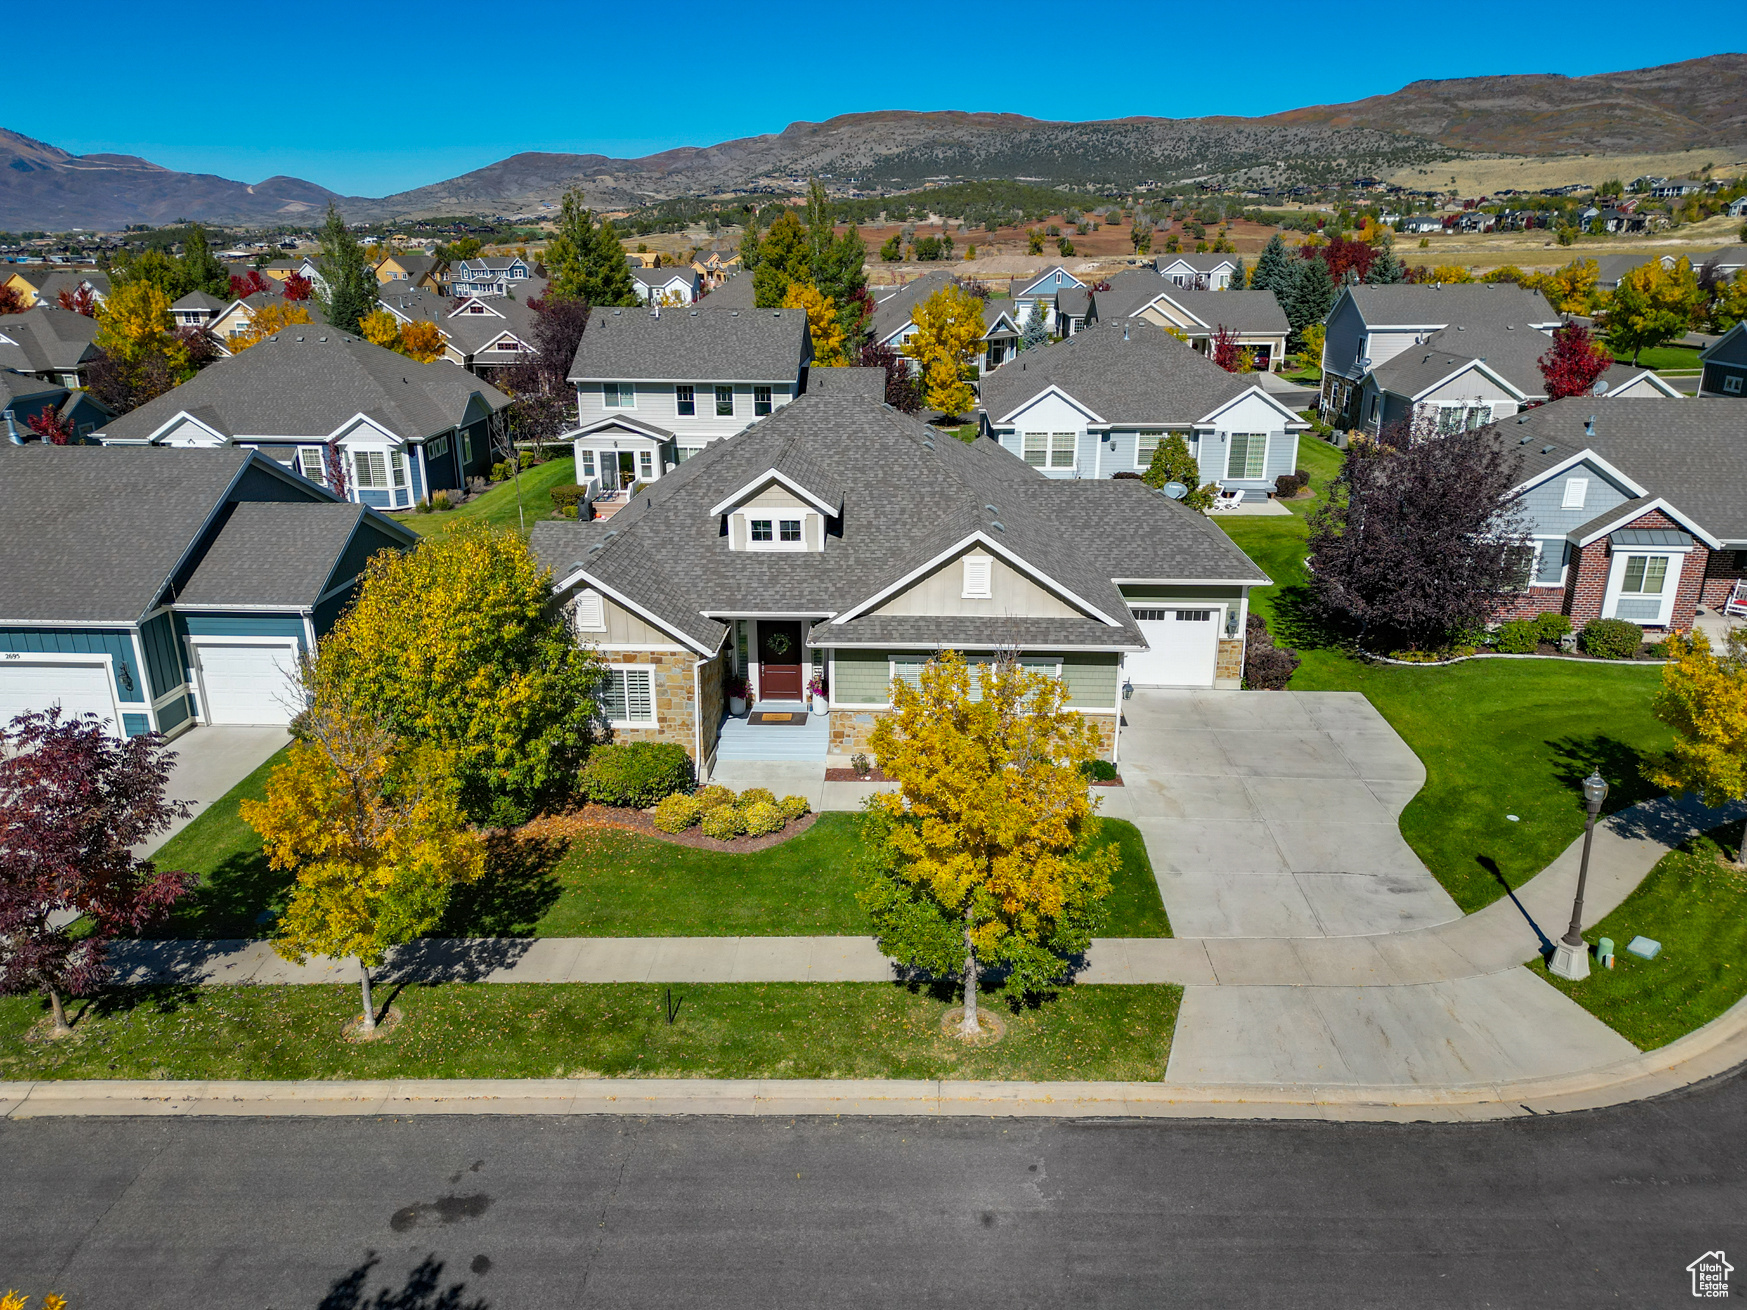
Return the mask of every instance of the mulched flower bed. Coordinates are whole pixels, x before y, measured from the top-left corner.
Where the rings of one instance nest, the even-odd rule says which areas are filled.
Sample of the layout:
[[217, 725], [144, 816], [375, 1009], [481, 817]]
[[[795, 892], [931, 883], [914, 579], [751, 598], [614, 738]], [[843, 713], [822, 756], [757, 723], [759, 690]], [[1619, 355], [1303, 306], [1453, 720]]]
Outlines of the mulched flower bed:
[[1125, 785], [1119, 774], [1116, 778], [1109, 780], [1102, 780], [1094, 779], [1090, 780], [1090, 785], [1097, 787], [1121, 787]]
[[518, 830], [523, 837], [572, 838], [605, 828], [621, 829], [677, 845], [733, 853], [749, 853], [765, 850], [800, 835], [817, 820], [817, 812], [811, 812], [787, 823], [777, 832], [756, 836], [741, 836], [725, 841], [706, 837], [695, 827], [678, 834], [664, 832], [655, 826], [650, 812], [633, 808], [589, 804], [560, 814], [540, 816]]
[[852, 768], [826, 768], [824, 779], [828, 782], [865, 782], [882, 783], [896, 780], [887, 777], [880, 769], [875, 768], [864, 774], [858, 773]]

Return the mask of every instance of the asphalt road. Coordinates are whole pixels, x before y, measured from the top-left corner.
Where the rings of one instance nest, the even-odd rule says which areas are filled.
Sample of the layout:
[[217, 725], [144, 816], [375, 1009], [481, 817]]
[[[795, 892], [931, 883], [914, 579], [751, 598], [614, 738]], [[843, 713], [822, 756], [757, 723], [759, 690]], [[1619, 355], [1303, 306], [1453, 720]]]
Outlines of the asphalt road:
[[408, 1119], [50, 1119], [0, 1123], [0, 1287], [68, 1295], [72, 1310], [253, 1307], [400, 1310], [529, 1310], [540, 1307], [1140, 1306], [1447, 1307], [1673, 1306], [1691, 1304], [1686, 1264], [1720, 1247], [1747, 1271], [1746, 1080], [1740, 1072], [1660, 1101], [1596, 1112], [1463, 1127], [1214, 1122], [427, 1117]]

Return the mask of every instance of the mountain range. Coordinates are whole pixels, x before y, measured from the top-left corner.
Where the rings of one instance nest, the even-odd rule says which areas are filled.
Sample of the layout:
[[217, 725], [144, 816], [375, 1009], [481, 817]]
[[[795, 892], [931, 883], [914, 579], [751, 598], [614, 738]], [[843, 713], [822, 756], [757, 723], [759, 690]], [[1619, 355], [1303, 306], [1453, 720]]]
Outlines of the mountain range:
[[1432, 161], [1473, 156], [1660, 152], [1747, 144], [1747, 54], [1722, 54], [1653, 68], [1580, 77], [1532, 74], [1418, 81], [1388, 95], [1253, 118], [1130, 118], [1091, 122], [1050, 122], [1007, 113], [881, 111], [792, 124], [782, 132], [625, 160], [595, 154], [523, 153], [445, 181], [380, 198], [342, 196], [302, 179], [275, 176], [253, 186], [211, 175], [180, 173], [125, 154], [76, 155], [0, 128], [0, 228], [60, 230], [193, 220], [304, 225], [334, 200], [354, 220], [438, 214], [528, 212], [580, 185], [594, 207], [630, 207], [686, 195], [788, 190], [813, 175], [871, 190], [910, 189], [927, 181], [998, 178], [1117, 188], [1205, 179], [1256, 185], [1316, 185]]

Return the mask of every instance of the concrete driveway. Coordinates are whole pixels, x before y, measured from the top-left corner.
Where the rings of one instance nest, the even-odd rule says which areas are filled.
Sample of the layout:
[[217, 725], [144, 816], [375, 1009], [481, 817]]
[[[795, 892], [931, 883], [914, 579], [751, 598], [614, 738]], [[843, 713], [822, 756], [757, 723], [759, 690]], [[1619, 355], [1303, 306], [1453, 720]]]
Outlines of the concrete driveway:
[[197, 726], [171, 743], [170, 749], [176, 753], [166, 793], [171, 799], [189, 801], [193, 807], [189, 817], [175, 822], [169, 829], [135, 850], [143, 856], [156, 850], [289, 742], [290, 735], [283, 727]]
[[1425, 770], [1409, 747], [1360, 693], [1325, 693], [1138, 690], [1126, 706], [1120, 758], [1126, 796], [1105, 812], [1132, 819], [1143, 832], [1174, 931], [1180, 937], [1321, 937], [1403, 932], [1457, 919], [1461, 912], [1399, 834], [1398, 815], [1424, 782]]

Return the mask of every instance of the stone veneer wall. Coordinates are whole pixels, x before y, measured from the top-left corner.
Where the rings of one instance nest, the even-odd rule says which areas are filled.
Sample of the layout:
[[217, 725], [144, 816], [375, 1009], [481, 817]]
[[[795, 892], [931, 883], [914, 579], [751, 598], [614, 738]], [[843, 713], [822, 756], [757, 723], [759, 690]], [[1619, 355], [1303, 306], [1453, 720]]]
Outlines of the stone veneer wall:
[[725, 684], [728, 664], [727, 655], [723, 653], [704, 664], [697, 672], [700, 720], [703, 726], [702, 743], [704, 760], [695, 760], [695, 764], [701, 769], [704, 761], [713, 757], [726, 710]]
[[657, 722], [653, 728], [617, 727], [612, 730], [614, 740], [625, 742], [643, 740], [675, 742], [692, 754], [696, 747], [693, 669], [697, 658], [688, 652], [613, 651], [605, 654], [608, 663], [618, 665], [651, 667], [654, 671], [652, 685]]
[[[881, 711], [832, 709], [830, 713], [830, 731], [829, 752], [834, 755], [851, 755], [862, 752], [872, 753], [869, 742], [875, 723], [883, 715]], [[1117, 726], [1117, 716], [1113, 714], [1094, 714], [1084, 716], [1098, 728], [1101, 758], [1110, 759], [1115, 746]]]
[[1241, 679], [1243, 673], [1244, 643], [1243, 639], [1227, 639], [1221, 638], [1218, 642], [1216, 661], [1216, 680]]

